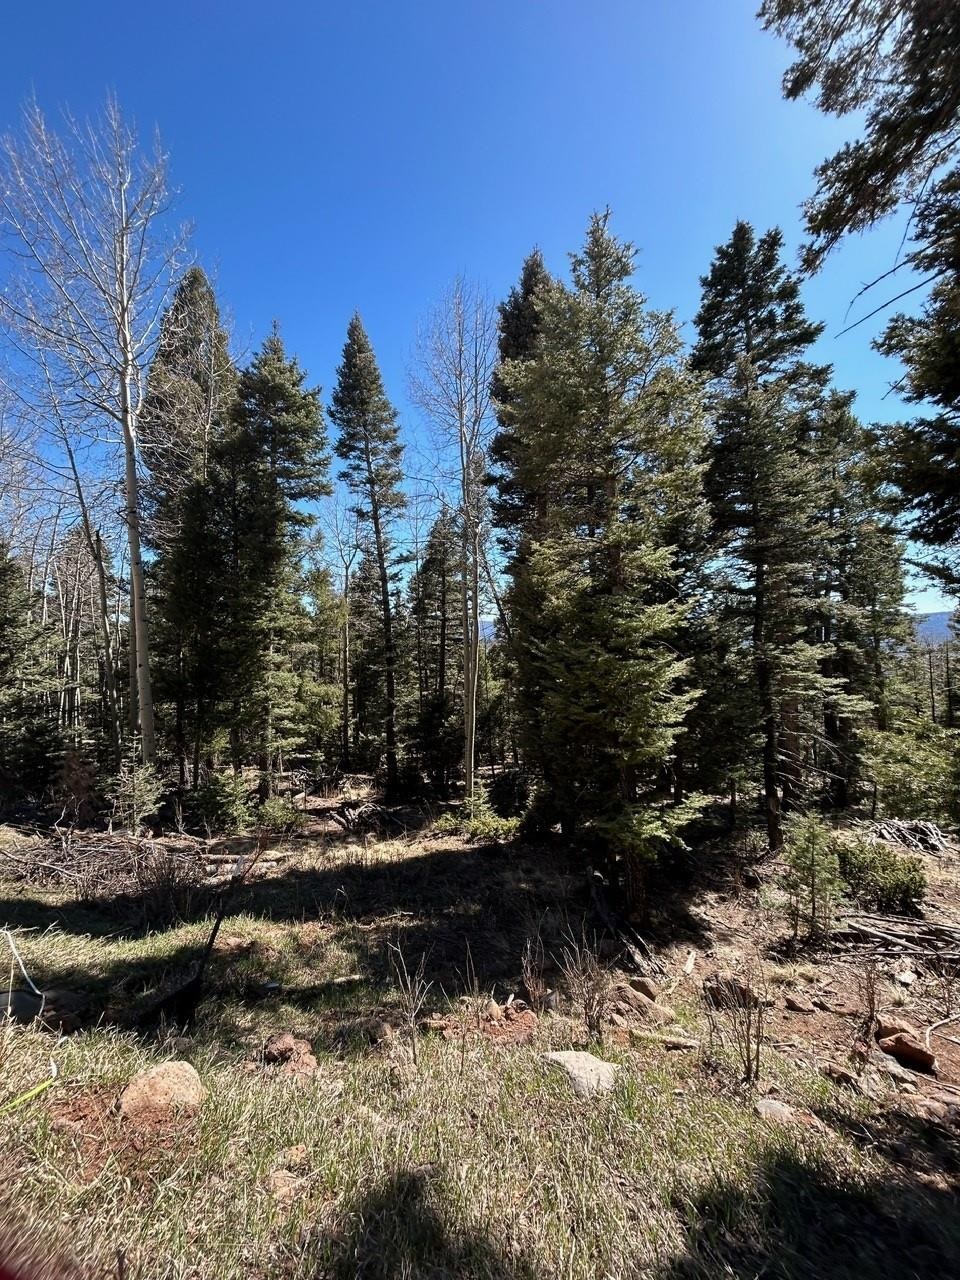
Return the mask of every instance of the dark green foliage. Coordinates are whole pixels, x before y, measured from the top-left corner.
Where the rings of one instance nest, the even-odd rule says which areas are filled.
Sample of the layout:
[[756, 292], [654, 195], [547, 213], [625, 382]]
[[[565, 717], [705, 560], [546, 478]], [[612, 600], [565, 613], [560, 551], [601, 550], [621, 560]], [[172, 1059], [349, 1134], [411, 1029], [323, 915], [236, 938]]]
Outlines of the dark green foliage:
[[[512, 392], [498, 369], [494, 376], [491, 389], [495, 402], [502, 406], [498, 414], [498, 429], [489, 447], [490, 481], [496, 492], [491, 504], [494, 524], [502, 530], [514, 530], [515, 538], [504, 537], [501, 544], [508, 555], [522, 555], [524, 550], [523, 530], [530, 517], [531, 498], [520, 486], [520, 469], [523, 440], [511, 427], [506, 410]], [[524, 262], [518, 284], [499, 306], [498, 351], [500, 364], [529, 358], [534, 352], [541, 326], [538, 299], [552, 283], [539, 250], [534, 250]]]
[[799, 55], [784, 77], [784, 94], [795, 99], [815, 90], [817, 107], [830, 114], [866, 113], [861, 137], [845, 145], [817, 169], [818, 189], [805, 209], [812, 240], [807, 251], [807, 264], [815, 267], [846, 233], [867, 228], [905, 202], [923, 197], [938, 201], [945, 171], [955, 154], [960, 115], [960, 12], [954, 4], [931, 0], [766, 0], [759, 11], [764, 24], [790, 40]]
[[359, 315], [354, 315], [350, 322], [330, 408], [330, 419], [340, 432], [334, 449], [344, 465], [339, 473], [356, 499], [356, 516], [368, 526], [377, 573], [382, 633], [384, 694], [383, 729], [387, 790], [391, 795], [398, 791], [397, 702], [397, 659], [391, 589], [396, 558], [391, 531], [392, 521], [406, 504], [401, 488], [403, 449], [399, 437], [396, 413], [386, 396], [379, 368]]
[[795, 939], [802, 934], [809, 940], [829, 933], [840, 896], [841, 882], [836, 840], [827, 826], [817, 817], [795, 814], [787, 823], [784, 858], [786, 869], [781, 882], [788, 899], [788, 915]]
[[900, 854], [883, 842], [861, 837], [836, 841], [840, 873], [854, 899], [864, 908], [888, 914], [908, 914], [915, 911], [926, 894], [927, 879], [922, 860], [916, 856]]
[[214, 485], [221, 551], [225, 561], [219, 653], [220, 665], [231, 673], [229, 697], [220, 714], [229, 729], [233, 760], [237, 767], [252, 749], [261, 769], [263, 799], [271, 795], [273, 774], [286, 754], [309, 738], [304, 704], [312, 640], [301, 565], [303, 532], [315, 519], [303, 506], [329, 492], [326, 440], [318, 390], [305, 388], [305, 376], [295, 358], [288, 357], [276, 330], [241, 376], [230, 429], [217, 456]]
[[0, 540], [0, 804], [24, 796], [38, 797], [54, 778], [61, 744], [56, 722], [48, 714], [48, 702], [55, 694], [55, 673], [50, 657], [50, 647], [55, 643], [52, 635], [45, 636], [41, 627], [34, 619], [39, 602], [30, 597], [21, 567]]
[[[721, 720], [740, 727], [745, 751], [759, 738], [768, 835], [773, 848], [781, 842], [780, 809], [801, 804], [812, 741], [818, 738], [826, 705], [833, 715], [852, 715], [860, 704], [844, 703], [846, 684], [832, 669], [832, 650], [825, 635], [824, 618], [831, 619], [834, 578], [831, 514], [825, 508], [835, 490], [835, 461], [825, 443], [835, 417], [846, 405], [826, 397], [829, 369], [809, 363], [804, 357], [820, 329], [805, 317], [797, 281], [781, 263], [782, 237], [777, 229], [757, 238], [750, 226], [740, 222], [727, 245], [720, 246], [704, 284], [692, 364], [708, 376], [713, 426], [706, 486], [712, 511], [718, 613], [717, 628], [729, 664], [739, 652], [750, 657], [752, 688], [738, 682], [730, 686], [734, 699]], [[724, 662], [715, 671], [724, 677]]]
[[429, 532], [420, 566], [410, 579], [408, 597], [418, 683], [416, 708], [412, 729], [412, 745], [433, 787], [442, 795], [448, 793], [452, 774], [463, 762], [463, 722], [461, 654], [463, 626], [460, 591], [460, 541], [452, 512], [445, 507]]
[[699, 391], [680, 360], [680, 340], [670, 315], [649, 311], [631, 283], [634, 250], [609, 234], [606, 215], [593, 218], [584, 251], [572, 258], [572, 288], [553, 284], [538, 297], [540, 332], [531, 356], [504, 363], [498, 375], [507, 393], [498, 408], [516, 443], [510, 456], [515, 490], [528, 496], [529, 553], [513, 562], [510, 603], [520, 711], [527, 757], [542, 777], [539, 805], [550, 809], [568, 835], [578, 834], [627, 867], [628, 892], [635, 902], [640, 895], [641, 864], [687, 815], [668, 811], [662, 785], [677, 733], [695, 695], [679, 686], [687, 666], [671, 643], [687, 606], [677, 598], [678, 559], [666, 533], [679, 518], [696, 524], [702, 517], [699, 462], [702, 440]]
[[193, 267], [183, 278], [163, 319], [156, 355], [151, 365], [141, 420], [142, 449], [149, 469], [145, 492], [147, 538], [155, 554], [150, 570], [156, 701], [179, 766], [181, 789], [186, 782], [190, 762], [197, 786], [201, 753], [209, 742], [216, 724], [215, 709], [228, 677], [221, 667], [216, 622], [227, 553], [217, 527], [215, 468], [224, 445], [238, 381], [214, 295], [200, 267]]
[[[935, 413], [889, 432], [896, 480], [914, 513], [913, 534], [922, 543], [949, 548], [934, 561], [949, 588], [958, 589], [957, 545], [960, 540], [960, 398], [957, 376], [960, 326], [960, 168], [956, 165], [960, 140], [960, 11], [956, 4], [924, 0], [765, 0], [759, 13], [765, 24], [791, 40], [799, 56], [784, 78], [784, 93], [794, 99], [815, 90], [819, 109], [832, 114], [862, 113], [861, 136], [847, 143], [817, 169], [817, 191], [805, 208], [810, 240], [805, 252], [807, 269], [816, 269], [845, 234], [864, 230], [905, 204], [911, 209], [912, 248], [874, 283], [898, 298], [932, 283], [933, 287], [918, 318], [895, 316], [877, 346], [907, 366], [901, 385], [909, 401], [933, 405]], [[903, 277], [912, 267], [920, 277], [912, 282]]]

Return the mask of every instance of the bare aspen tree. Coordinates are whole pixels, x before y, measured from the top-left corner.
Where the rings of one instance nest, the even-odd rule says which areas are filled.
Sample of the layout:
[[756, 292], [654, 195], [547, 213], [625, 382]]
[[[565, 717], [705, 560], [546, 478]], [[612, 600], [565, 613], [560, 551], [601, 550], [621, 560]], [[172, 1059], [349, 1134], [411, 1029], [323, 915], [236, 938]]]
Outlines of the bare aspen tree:
[[481, 617], [481, 574], [484, 570], [486, 521], [485, 452], [492, 425], [490, 385], [496, 361], [496, 312], [482, 291], [458, 276], [418, 337], [416, 368], [411, 381], [412, 397], [436, 428], [444, 453], [454, 460], [455, 509], [460, 536], [461, 607], [463, 628], [463, 681], [465, 790], [468, 801], [474, 796], [476, 719]]
[[149, 642], [141, 549], [141, 506], [138, 467], [138, 423], [145, 378], [166, 297], [181, 260], [181, 238], [165, 241], [160, 237], [169, 202], [165, 157], [156, 145], [150, 154], [141, 151], [134, 131], [123, 119], [116, 101], [110, 99], [100, 120], [83, 123], [66, 114], [59, 133], [50, 128], [36, 104], [27, 107], [22, 130], [0, 142], [0, 229], [18, 267], [0, 298], [0, 321], [25, 355], [43, 353], [59, 392], [64, 412], [93, 422], [105, 445], [119, 445], [130, 578], [131, 701], [137, 701], [142, 757], [148, 763], [156, 758]]

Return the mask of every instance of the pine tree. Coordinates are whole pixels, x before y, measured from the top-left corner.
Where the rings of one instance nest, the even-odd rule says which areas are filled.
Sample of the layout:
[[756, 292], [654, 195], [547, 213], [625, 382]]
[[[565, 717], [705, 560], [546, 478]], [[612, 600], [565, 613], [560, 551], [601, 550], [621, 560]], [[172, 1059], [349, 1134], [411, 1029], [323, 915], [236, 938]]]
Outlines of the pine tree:
[[328, 416], [340, 432], [334, 449], [344, 465], [339, 474], [357, 500], [356, 513], [370, 530], [379, 583], [381, 617], [383, 636], [383, 670], [385, 691], [384, 732], [387, 795], [396, 795], [398, 784], [396, 653], [391, 592], [394, 557], [392, 524], [406, 503], [400, 487], [402, 453], [396, 411], [388, 400], [372, 348], [359, 316], [355, 314], [349, 325]]
[[681, 360], [681, 341], [672, 316], [648, 310], [632, 284], [634, 249], [611, 235], [606, 214], [592, 218], [583, 252], [572, 257], [572, 287], [553, 284], [538, 297], [540, 331], [531, 357], [503, 363], [500, 411], [513, 437], [510, 479], [534, 511], [528, 555], [512, 564], [511, 617], [523, 715], [535, 698], [542, 712], [526, 748], [542, 779], [541, 799], [568, 835], [579, 834], [601, 854], [622, 862], [628, 896], [635, 906], [642, 896], [643, 868], [660, 841], [690, 815], [667, 810], [667, 773], [678, 732], [696, 694], [679, 686], [687, 666], [670, 644], [688, 605], [677, 597], [678, 557], [666, 534], [677, 520], [699, 521], [702, 507], [699, 458], [703, 443], [699, 389]]
[[224, 607], [220, 627], [220, 660], [233, 675], [225, 696], [235, 768], [242, 761], [244, 738], [252, 745], [260, 766], [262, 799], [272, 795], [273, 775], [286, 750], [305, 741], [305, 713], [301, 698], [302, 649], [309, 627], [301, 562], [303, 534], [315, 520], [306, 505], [329, 493], [329, 464], [319, 391], [305, 387], [305, 375], [295, 357], [288, 357], [276, 328], [241, 376], [230, 431], [217, 456], [216, 505], [221, 523], [219, 534], [226, 561]]
[[158, 700], [174, 703], [173, 746], [179, 766], [181, 788], [186, 784], [188, 753], [193, 757], [193, 787], [199, 784], [200, 757], [224, 675], [218, 667], [218, 652], [212, 628], [215, 616], [210, 603], [217, 598], [224, 556], [215, 536], [209, 468], [227, 430], [238, 380], [213, 292], [201, 268], [193, 266], [181, 282], [162, 321], [156, 354], [151, 364], [141, 421], [144, 454], [148, 463], [146, 536], [155, 554], [150, 573]]
[[456, 694], [456, 685], [460, 679], [459, 660], [462, 637], [462, 619], [459, 598], [460, 560], [458, 531], [451, 511], [445, 506], [429, 531], [422, 561], [410, 580], [408, 594], [418, 677], [418, 701], [413, 733], [420, 761], [431, 782], [440, 794], [448, 794], [451, 772], [463, 762], [462, 704]]
[[[526, 547], [522, 531], [531, 514], [530, 497], [517, 488], [522, 440], [512, 429], [506, 412], [510, 399], [510, 391], [497, 369], [492, 380], [492, 392], [496, 403], [502, 406], [498, 414], [498, 429], [491, 442], [489, 453], [491, 468], [490, 480], [496, 491], [492, 504], [494, 525], [520, 536], [504, 538], [503, 546], [508, 555], [523, 555]], [[540, 328], [538, 300], [551, 283], [541, 252], [536, 248], [523, 263], [519, 281], [499, 307], [498, 350], [500, 364], [530, 358], [535, 350]]]
[[782, 844], [781, 803], [799, 804], [803, 701], [813, 692], [827, 692], [818, 681], [822, 656], [811, 636], [813, 601], [825, 551], [825, 532], [819, 506], [822, 474], [815, 447], [815, 416], [822, 406], [830, 370], [803, 359], [822, 328], [807, 320], [796, 280], [781, 263], [782, 237], [777, 229], [757, 238], [749, 225], [739, 221], [728, 244], [719, 247], [709, 273], [702, 279], [703, 297], [696, 321], [698, 337], [691, 365], [708, 376], [713, 424], [707, 490], [711, 504], [718, 556], [725, 569], [724, 612], [740, 627], [751, 656], [755, 710], [751, 717], [762, 736], [762, 769], [766, 822], [771, 848]]
[[41, 627], [35, 620], [33, 604], [21, 567], [4, 542], [0, 541], [0, 804], [27, 793], [36, 797], [50, 779], [59, 746], [56, 723], [49, 704], [55, 702], [56, 674], [50, 661], [56, 652], [45, 642]]

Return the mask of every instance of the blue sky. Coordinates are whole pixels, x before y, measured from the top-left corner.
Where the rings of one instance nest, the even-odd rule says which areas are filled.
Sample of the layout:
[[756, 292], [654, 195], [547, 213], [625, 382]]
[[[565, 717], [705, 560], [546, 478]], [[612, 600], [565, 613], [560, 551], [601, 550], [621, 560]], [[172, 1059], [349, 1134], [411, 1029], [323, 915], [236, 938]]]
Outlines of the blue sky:
[[[314, 379], [329, 393], [348, 318], [360, 309], [410, 437], [420, 429], [405, 394], [406, 371], [417, 323], [457, 272], [465, 272], [500, 298], [515, 280], [524, 255], [538, 243], [554, 271], [580, 243], [591, 210], [610, 204], [616, 229], [640, 248], [638, 282], [655, 306], [671, 308], [687, 323], [697, 308], [698, 278], [738, 217], [783, 228], [791, 256], [801, 237], [799, 205], [812, 188], [812, 168], [850, 133], [850, 125], [821, 117], [810, 105], [782, 102], [779, 85], [790, 51], [755, 22], [756, 0], [325, 0], [173, 0], [143, 7], [110, 0], [47, 0], [47, 4], [7, 6], [0, 57], [0, 123], [13, 125], [30, 91], [51, 115], [65, 103], [78, 115], [96, 110], [111, 87], [144, 133], [157, 125], [170, 155], [182, 216], [194, 223], [197, 256], [210, 273], [242, 347], [257, 343], [275, 318]], [[895, 418], [904, 410], [887, 390], [895, 369], [869, 349], [879, 318], [837, 338], [858, 287], [892, 265], [903, 225], [891, 224], [846, 245], [805, 289], [809, 311], [828, 325], [819, 354], [834, 363], [838, 385], [857, 389], [860, 415], [869, 421]], [[924, 608], [946, 607], [927, 591], [917, 601]]]

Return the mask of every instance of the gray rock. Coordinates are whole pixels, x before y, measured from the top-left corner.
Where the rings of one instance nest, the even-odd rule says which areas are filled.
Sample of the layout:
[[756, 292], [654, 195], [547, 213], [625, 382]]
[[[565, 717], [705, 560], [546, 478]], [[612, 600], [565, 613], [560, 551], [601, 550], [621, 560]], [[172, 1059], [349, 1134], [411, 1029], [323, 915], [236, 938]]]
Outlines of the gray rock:
[[587, 1052], [581, 1051], [554, 1051], [544, 1055], [544, 1061], [552, 1066], [557, 1066], [565, 1072], [576, 1095], [583, 1098], [588, 1098], [597, 1094], [610, 1092], [614, 1087], [620, 1069], [618, 1065], [604, 1061]]
[[756, 1101], [754, 1109], [757, 1115], [768, 1121], [778, 1123], [792, 1123], [797, 1119], [797, 1114], [794, 1108], [786, 1103], [774, 1098], [763, 1098]]

